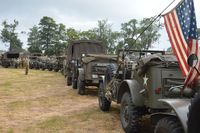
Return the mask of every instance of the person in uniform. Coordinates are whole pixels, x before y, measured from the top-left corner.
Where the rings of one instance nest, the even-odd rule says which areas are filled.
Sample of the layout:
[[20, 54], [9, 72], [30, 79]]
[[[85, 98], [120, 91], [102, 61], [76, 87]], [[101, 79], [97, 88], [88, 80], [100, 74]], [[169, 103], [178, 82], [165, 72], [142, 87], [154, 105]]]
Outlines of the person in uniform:
[[24, 63], [25, 71], [25, 75], [28, 75], [29, 69], [29, 58], [27, 57], [25, 57]]

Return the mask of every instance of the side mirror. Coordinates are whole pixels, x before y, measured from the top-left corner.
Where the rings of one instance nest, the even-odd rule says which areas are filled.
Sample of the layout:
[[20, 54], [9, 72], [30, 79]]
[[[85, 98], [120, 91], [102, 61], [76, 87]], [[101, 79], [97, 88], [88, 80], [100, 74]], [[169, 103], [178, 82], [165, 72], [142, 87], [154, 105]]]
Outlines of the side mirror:
[[189, 55], [189, 56], [187, 60], [188, 65], [191, 67], [195, 67], [196, 66], [198, 62], [198, 58], [196, 54], [193, 54]]

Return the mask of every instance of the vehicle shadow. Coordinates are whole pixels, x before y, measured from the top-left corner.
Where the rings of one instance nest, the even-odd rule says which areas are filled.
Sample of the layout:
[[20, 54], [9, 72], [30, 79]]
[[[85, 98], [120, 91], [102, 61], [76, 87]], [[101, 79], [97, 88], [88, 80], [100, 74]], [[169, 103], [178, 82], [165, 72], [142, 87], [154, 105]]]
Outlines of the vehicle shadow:
[[97, 98], [98, 94], [98, 88], [96, 87], [86, 87], [86, 95], [91, 96], [96, 96]]

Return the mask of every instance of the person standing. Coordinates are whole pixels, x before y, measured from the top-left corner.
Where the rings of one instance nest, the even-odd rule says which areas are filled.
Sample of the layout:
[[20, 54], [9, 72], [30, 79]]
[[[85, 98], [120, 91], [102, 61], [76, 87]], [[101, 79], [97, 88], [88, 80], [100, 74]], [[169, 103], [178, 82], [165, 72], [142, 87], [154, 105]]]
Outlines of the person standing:
[[28, 75], [29, 69], [29, 58], [27, 57], [26, 56], [24, 61], [25, 71], [25, 75]]

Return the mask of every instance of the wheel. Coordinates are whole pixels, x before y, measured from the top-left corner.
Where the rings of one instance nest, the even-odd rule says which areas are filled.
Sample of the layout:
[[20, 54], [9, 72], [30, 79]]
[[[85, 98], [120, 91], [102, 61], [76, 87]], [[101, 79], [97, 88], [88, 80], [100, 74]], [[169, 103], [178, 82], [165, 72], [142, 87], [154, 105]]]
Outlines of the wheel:
[[67, 77], [67, 86], [73, 85], [72, 84], [72, 78], [71, 77]]
[[188, 124], [187, 122], [188, 126], [188, 133], [200, 133], [200, 126], [199, 128], [200, 116], [199, 112], [200, 110], [200, 95], [199, 93], [195, 95], [195, 96], [191, 101], [191, 105], [189, 107], [188, 120]]
[[85, 84], [83, 80], [82, 82], [79, 78], [78, 80], [78, 94], [83, 95], [85, 94]]
[[77, 78], [76, 80], [73, 76], [72, 79], [72, 87], [73, 89], [77, 89]]
[[178, 118], [172, 117], [166, 117], [161, 119], [160, 119], [157, 124], [155, 128], [154, 133], [184, 133], [183, 129], [180, 123], [177, 119]]
[[122, 97], [120, 111], [120, 117], [121, 123], [123, 128], [126, 133], [139, 133], [140, 131], [140, 117], [141, 113], [140, 109], [133, 105], [131, 96], [129, 92], [125, 92]]
[[100, 82], [98, 92], [98, 96], [99, 108], [103, 111], [109, 111], [111, 104], [112, 103], [108, 100], [107, 99], [105, 96], [105, 84], [102, 82]]
[[60, 70], [58, 69], [54, 69], [55, 72], [58, 72]]

